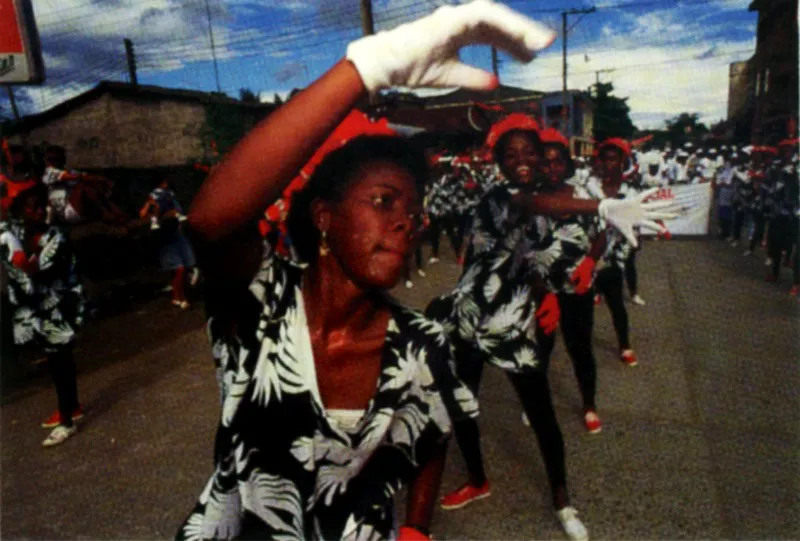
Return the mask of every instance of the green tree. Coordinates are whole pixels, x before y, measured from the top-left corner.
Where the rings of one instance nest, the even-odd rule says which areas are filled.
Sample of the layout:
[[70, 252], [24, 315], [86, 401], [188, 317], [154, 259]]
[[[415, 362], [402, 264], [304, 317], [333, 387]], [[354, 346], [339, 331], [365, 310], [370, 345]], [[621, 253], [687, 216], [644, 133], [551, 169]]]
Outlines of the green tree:
[[666, 128], [669, 140], [673, 147], [681, 146], [688, 141], [695, 143], [699, 143], [705, 134], [709, 133], [709, 128], [704, 124], [699, 121], [699, 113], [688, 113], [684, 112], [666, 121]]
[[239, 93], [239, 100], [243, 102], [250, 103], [260, 103], [259, 95], [250, 89], [246, 88], [240, 88]]
[[594, 104], [594, 137], [598, 142], [611, 137], [621, 137], [630, 140], [637, 129], [629, 117], [630, 109], [627, 103], [628, 98], [622, 98], [612, 95], [614, 89], [612, 83], [599, 83], [594, 86], [593, 100]]

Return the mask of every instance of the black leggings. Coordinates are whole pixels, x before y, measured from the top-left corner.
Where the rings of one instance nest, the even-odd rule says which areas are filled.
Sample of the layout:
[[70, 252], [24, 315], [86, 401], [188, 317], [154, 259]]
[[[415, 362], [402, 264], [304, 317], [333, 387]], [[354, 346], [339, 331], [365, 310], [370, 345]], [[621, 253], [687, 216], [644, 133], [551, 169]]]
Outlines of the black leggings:
[[[582, 295], [562, 293], [558, 295], [561, 316], [560, 321], [564, 344], [572, 361], [574, 370], [582, 397], [584, 411], [596, 409], [595, 397], [596, 393], [596, 361], [593, 354], [592, 343], [593, 318], [594, 314], [593, 294], [591, 291]], [[546, 371], [555, 343], [556, 332], [549, 335], [539, 332], [537, 337], [541, 359]]]
[[[417, 269], [424, 269], [423, 260], [422, 249], [421, 245], [418, 245], [415, 252], [415, 258]], [[411, 262], [409, 261], [405, 269], [405, 281], [411, 281]]]
[[735, 209], [734, 214], [733, 227], [732, 236], [735, 241], [739, 241], [741, 236], [741, 232], [743, 227], [746, 216], [746, 209]]
[[595, 287], [598, 293], [604, 295], [607, 304], [612, 317], [613, 324], [617, 335], [620, 350], [630, 349], [629, 330], [629, 323], [628, 316], [623, 297], [623, 271], [616, 266], [611, 266], [605, 268], [598, 272], [595, 282]]
[[778, 278], [780, 271], [780, 266], [783, 253], [785, 250], [787, 258], [792, 258], [792, 250], [797, 233], [796, 228], [796, 219], [791, 216], [780, 215], [772, 219], [769, 226], [767, 245], [768, 256], [772, 261], [772, 275]]
[[753, 223], [754, 227], [751, 239], [750, 238], [749, 250], [754, 251], [760, 244], [763, 239], [764, 241], [764, 235], [767, 222], [762, 213], [753, 213]]
[[429, 236], [432, 249], [432, 253], [434, 257], [439, 257], [440, 239], [442, 229], [446, 234], [457, 257], [460, 252], [463, 236], [460, 225], [460, 217], [451, 215], [441, 217], [432, 219], [428, 229]]
[[[529, 373], [506, 373], [520, 400], [536, 436], [546, 469], [554, 501], [554, 506], [559, 506], [555, 499], [560, 495], [566, 499], [566, 478], [565, 457], [563, 437], [554, 412], [546, 369]], [[471, 482], [478, 486], [483, 484], [486, 480], [480, 445], [480, 434], [476, 419], [466, 419], [454, 423], [455, 436], [468, 470]], [[458, 375], [477, 397], [486, 357], [464, 342], [457, 341], [456, 348]]]
[[57, 349], [57, 350], [47, 353], [47, 363], [51, 373], [56, 390], [58, 401], [58, 408], [61, 419], [61, 424], [68, 427], [73, 425], [72, 414], [79, 406], [75, 363], [71, 345]]
[[625, 280], [631, 296], [635, 296], [638, 292], [638, 275], [636, 267], [636, 255], [637, 251], [633, 250], [625, 263]]

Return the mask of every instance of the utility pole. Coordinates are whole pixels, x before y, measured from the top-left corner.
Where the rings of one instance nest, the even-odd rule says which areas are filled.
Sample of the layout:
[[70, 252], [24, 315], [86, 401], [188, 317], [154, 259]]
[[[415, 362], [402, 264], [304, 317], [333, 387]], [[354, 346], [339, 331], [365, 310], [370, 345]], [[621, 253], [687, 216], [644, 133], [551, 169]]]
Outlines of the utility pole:
[[131, 40], [125, 37], [124, 43], [126, 54], [126, 58], [129, 74], [130, 83], [135, 87], [138, 86], [138, 82], [136, 68], [136, 62], [133, 44]]
[[372, 5], [372, 0], [361, 0], [361, 9], [362, 29], [364, 35], [369, 35], [374, 34], [374, 25]]
[[205, 4], [208, 24], [210, 45], [212, 54], [215, 77], [217, 90], [218, 93], [221, 93], [221, 88], [218, 68], [215, 44], [214, 39], [213, 30], [209, 0], [205, 0]]
[[6, 88], [13, 115], [16, 123], [19, 123], [20, 119], [19, 111], [17, 105], [14, 93], [10, 84], [5, 84]]
[[499, 64], [498, 55], [496, 47], [492, 46], [491, 49], [491, 53], [492, 71], [495, 76], [499, 79]]
[[568, 137], [569, 131], [569, 127], [567, 105], [567, 75], [568, 71], [567, 58], [568, 34], [567, 21], [568, 15], [577, 14], [588, 14], [596, 12], [595, 6], [587, 9], [572, 9], [561, 13], [562, 17], [562, 108], [562, 132], [565, 137]]

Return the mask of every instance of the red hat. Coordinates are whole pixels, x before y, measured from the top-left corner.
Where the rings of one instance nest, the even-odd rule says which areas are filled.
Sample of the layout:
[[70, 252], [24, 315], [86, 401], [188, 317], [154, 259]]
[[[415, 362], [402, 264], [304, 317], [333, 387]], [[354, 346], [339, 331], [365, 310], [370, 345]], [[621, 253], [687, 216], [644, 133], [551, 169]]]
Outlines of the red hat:
[[752, 154], [759, 153], [766, 153], [776, 155], [778, 154], [777, 148], [771, 146], [765, 145], [760, 146], [755, 146], [752, 150]]
[[538, 133], [540, 128], [536, 120], [531, 117], [521, 113], [512, 113], [492, 126], [487, 136], [485, 144], [488, 148], [493, 149], [502, 136], [511, 131], [517, 130], [528, 131], [533, 131]]
[[570, 145], [568, 140], [557, 130], [553, 128], [546, 128], [539, 131], [539, 135], [540, 139], [543, 144], [557, 144], [569, 149]]
[[785, 139], [779, 142], [778, 145], [779, 149], [781, 147], [787, 146], [796, 147], [800, 141], [800, 138], [788, 138], [790, 139]]
[[398, 133], [388, 126], [388, 119], [382, 117], [373, 123], [363, 112], [353, 109], [348, 115], [334, 130], [331, 134], [322, 144], [311, 158], [301, 170], [300, 175], [306, 179], [310, 178], [314, 170], [324, 159], [328, 154], [345, 146], [350, 140], [363, 135], [381, 135], [399, 137]]
[[625, 140], [621, 138], [613, 137], [615, 138], [609, 138], [600, 143], [598, 150], [608, 147], [614, 147], [622, 151], [623, 155], [626, 157], [630, 157], [631, 151], [629, 143]]

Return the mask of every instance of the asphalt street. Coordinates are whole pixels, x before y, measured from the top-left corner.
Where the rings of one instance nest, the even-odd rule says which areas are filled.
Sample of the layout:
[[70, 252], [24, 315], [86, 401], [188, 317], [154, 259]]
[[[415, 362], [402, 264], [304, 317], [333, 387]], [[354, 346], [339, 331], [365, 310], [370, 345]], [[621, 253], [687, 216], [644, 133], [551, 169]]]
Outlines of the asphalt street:
[[[763, 254], [748, 258], [719, 240], [647, 242], [639, 256], [640, 292], [647, 306], [630, 306], [633, 345], [641, 359], [638, 368], [625, 367], [616, 357], [616, 344], [607, 307], [597, 306], [594, 345], [598, 363], [598, 407], [605, 426], [597, 436], [583, 432], [577, 383], [559, 338], [550, 369], [551, 386], [568, 453], [568, 478], [573, 501], [595, 539], [800, 539], [800, 422], [800, 350], [800, 301], [787, 297], [791, 275], [785, 268], [779, 284], [764, 283]], [[163, 297], [130, 304], [128, 309], [89, 324], [77, 348], [80, 396], [88, 411], [77, 435], [61, 446], [45, 450], [40, 444], [47, 432], [37, 426], [55, 407], [55, 394], [43, 369], [2, 397], [2, 509], [0, 533], [3, 539], [158, 539], [172, 537], [212, 472], [212, 441], [218, 416], [218, 393], [200, 305], [181, 313]], [[438, 511], [432, 531], [438, 539], [565, 539], [550, 508], [545, 472], [532, 432], [520, 422], [521, 406], [501, 371], [487, 370], [480, 398], [483, 445], [493, 496], [458, 511]], [[418, 307], [453, 286], [461, 269], [447, 255], [410, 289], [398, 288], [397, 297]], [[452, 444], [442, 489], [453, 489], [465, 480], [462, 459]]]

